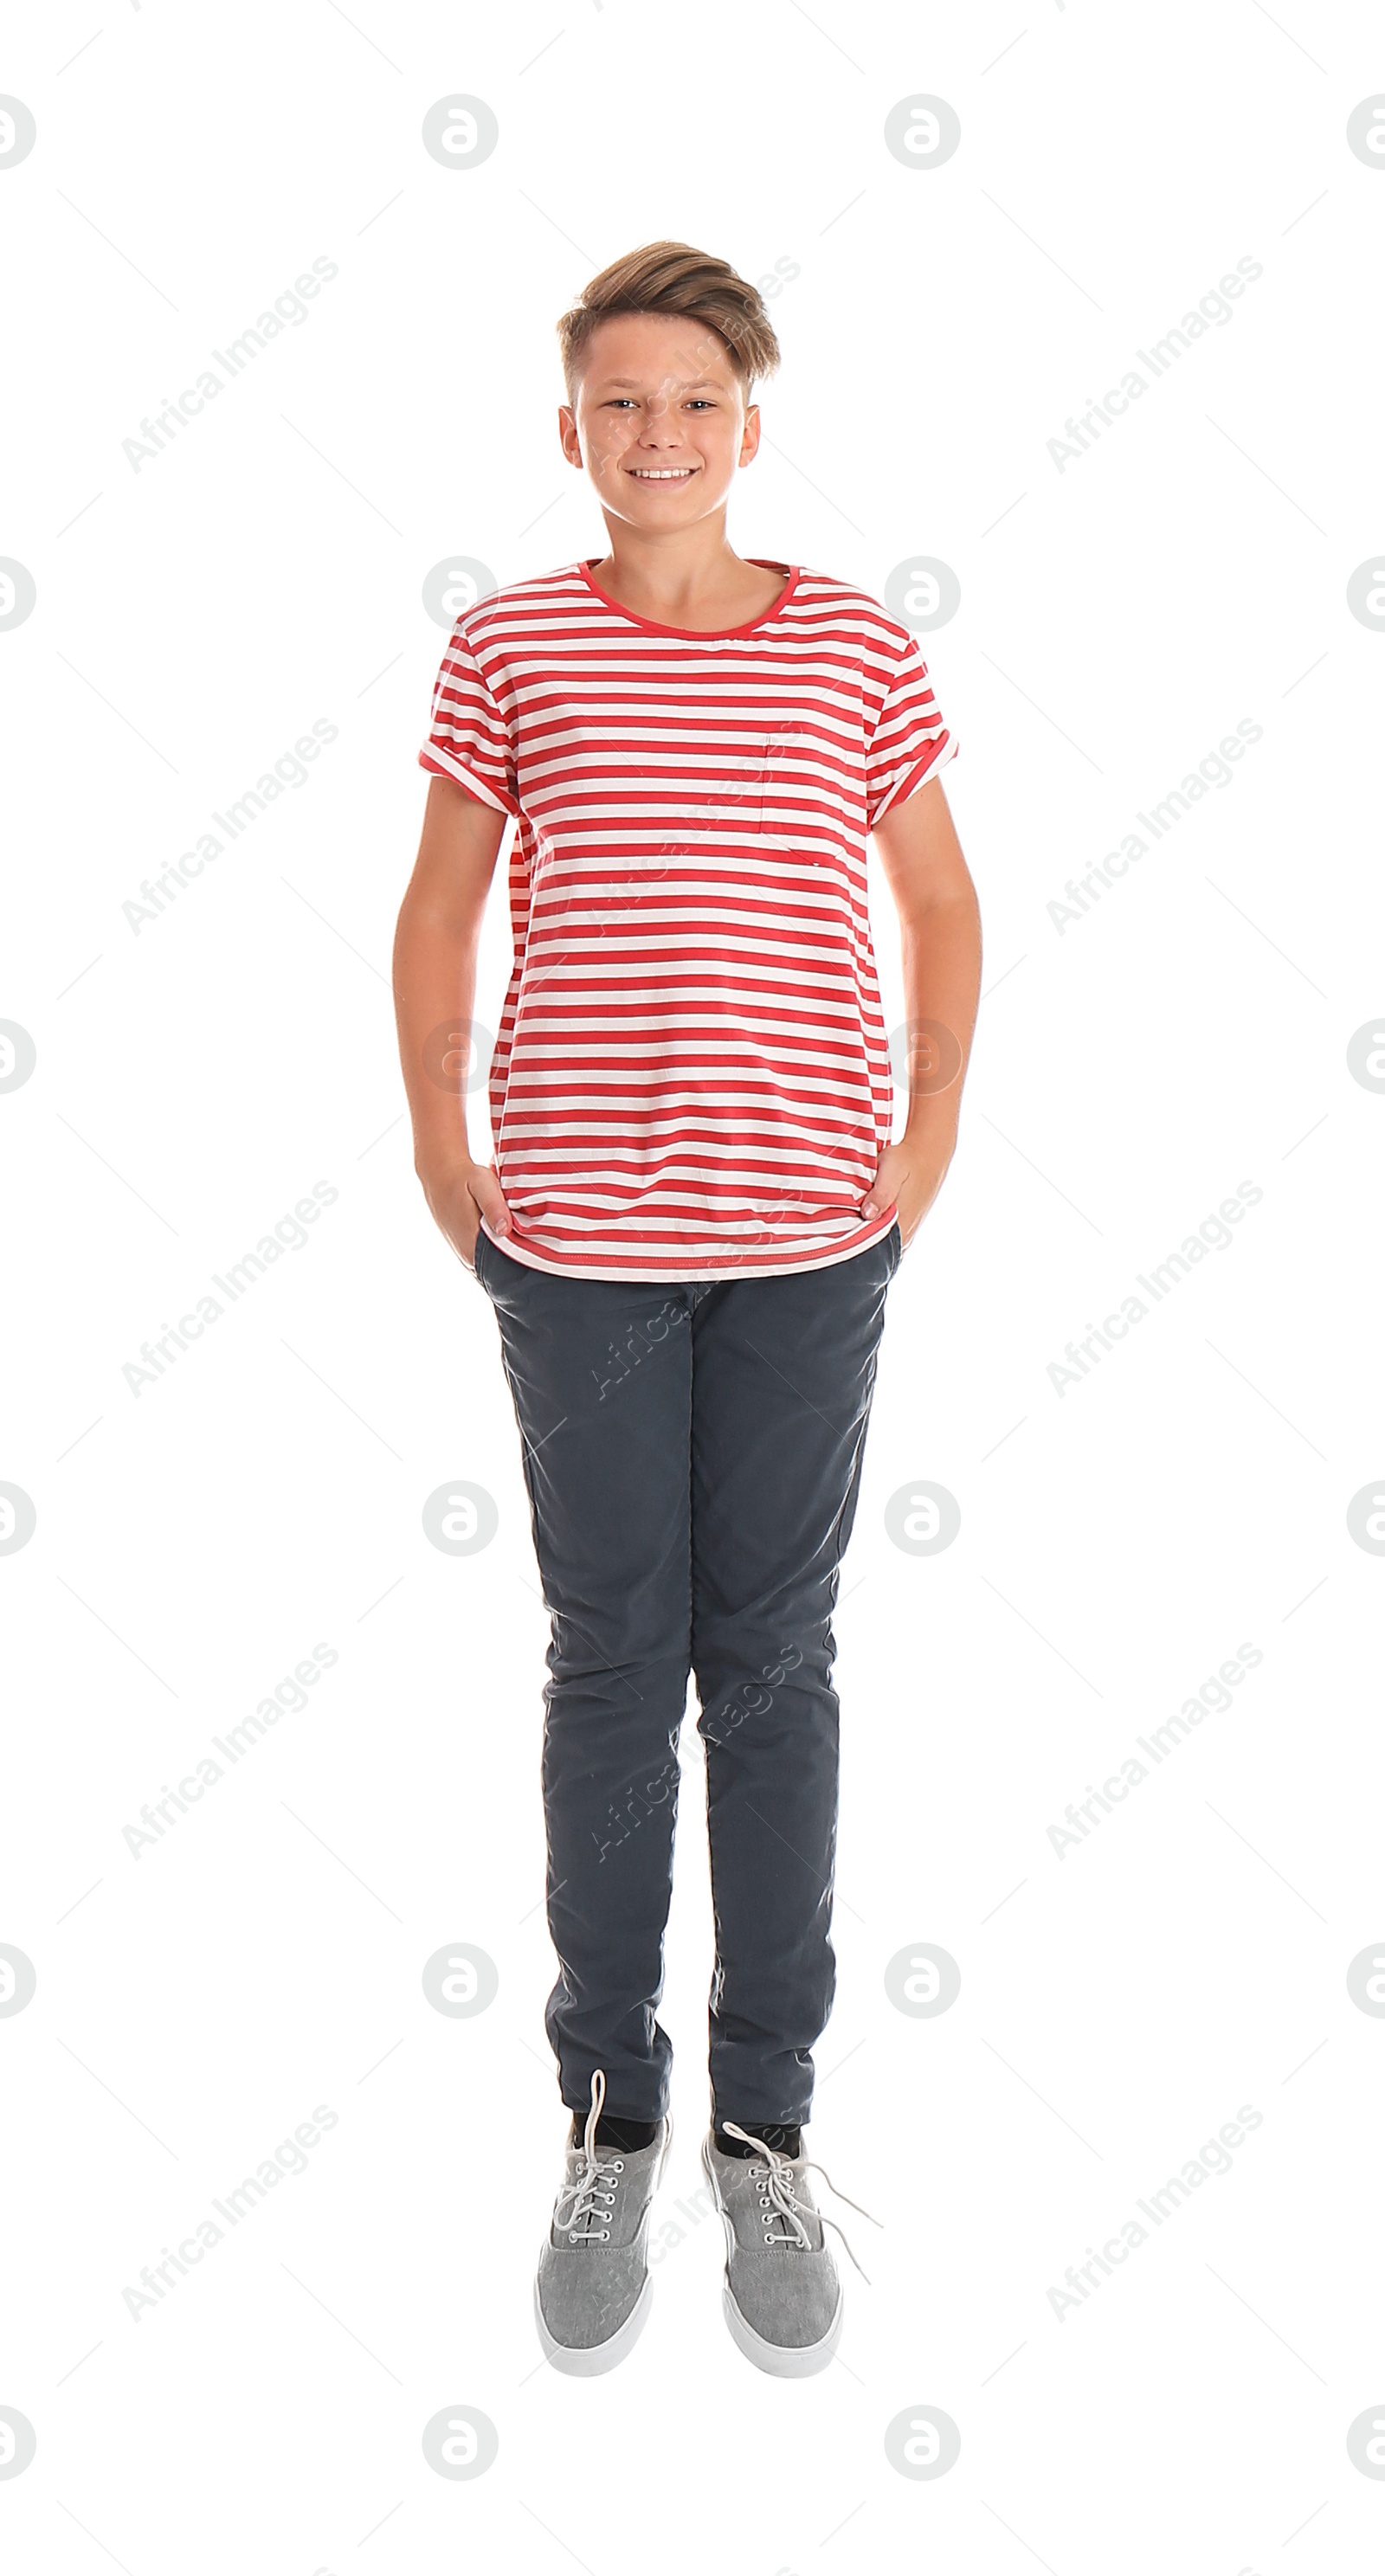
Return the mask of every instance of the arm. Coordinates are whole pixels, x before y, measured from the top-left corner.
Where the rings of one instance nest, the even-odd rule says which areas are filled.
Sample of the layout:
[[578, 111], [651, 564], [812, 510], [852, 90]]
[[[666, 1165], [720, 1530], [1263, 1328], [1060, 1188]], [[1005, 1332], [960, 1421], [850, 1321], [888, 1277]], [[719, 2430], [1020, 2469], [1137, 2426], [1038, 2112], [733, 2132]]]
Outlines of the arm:
[[875, 1181], [861, 1208], [867, 1217], [896, 1202], [903, 1245], [907, 1245], [934, 1201], [955, 1149], [961, 1096], [979, 996], [981, 945], [979, 906], [939, 778], [933, 778], [885, 814], [873, 835], [899, 916], [910, 1075], [910, 1103], [904, 1133], [881, 1154]]
[[[402, 1069], [413, 1123], [415, 1164], [431, 1214], [465, 1266], [472, 1267], [481, 1213], [497, 1236], [509, 1231], [509, 1213], [493, 1168], [473, 1161], [468, 1140], [464, 1084], [481, 922], [507, 815], [471, 796], [450, 778], [431, 778], [417, 860], [400, 910], [394, 946], [394, 987]], [[438, 1031], [456, 1032], [447, 1059], [460, 1065], [455, 1087], [442, 1088], [426, 1068], [425, 1053], [430, 1037], [435, 1042], [428, 1060], [438, 1072]]]

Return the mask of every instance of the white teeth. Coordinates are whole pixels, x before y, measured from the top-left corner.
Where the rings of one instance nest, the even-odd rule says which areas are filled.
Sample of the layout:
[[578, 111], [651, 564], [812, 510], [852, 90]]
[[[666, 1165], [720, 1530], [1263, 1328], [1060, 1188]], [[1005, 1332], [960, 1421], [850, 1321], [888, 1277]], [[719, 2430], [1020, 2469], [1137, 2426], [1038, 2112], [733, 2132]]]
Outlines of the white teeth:
[[637, 479], [688, 479], [693, 469], [631, 469]]

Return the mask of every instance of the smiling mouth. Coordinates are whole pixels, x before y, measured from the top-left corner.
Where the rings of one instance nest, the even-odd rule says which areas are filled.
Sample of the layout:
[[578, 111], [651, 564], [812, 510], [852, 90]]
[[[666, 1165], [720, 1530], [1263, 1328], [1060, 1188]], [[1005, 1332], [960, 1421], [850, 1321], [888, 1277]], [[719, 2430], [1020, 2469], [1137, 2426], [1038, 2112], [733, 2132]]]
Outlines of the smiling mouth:
[[648, 469], [632, 468], [627, 470], [634, 478], [655, 483], [683, 482], [692, 478], [697, 468], [677, 469]]

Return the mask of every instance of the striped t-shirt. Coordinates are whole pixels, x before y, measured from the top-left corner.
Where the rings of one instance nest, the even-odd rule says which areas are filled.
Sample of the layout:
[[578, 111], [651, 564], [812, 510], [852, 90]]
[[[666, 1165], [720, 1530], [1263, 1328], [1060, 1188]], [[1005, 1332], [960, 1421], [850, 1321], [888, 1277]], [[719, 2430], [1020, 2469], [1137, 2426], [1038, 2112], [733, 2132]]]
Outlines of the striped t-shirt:
[[518, 819], [508, 870], [514, 957], [488, 1077], [495, 1166], [513, 1220], [505, 1251], [539, 1270], [664, 1281], [802, 1272], [851, 1257], [893, 1226], [893, 1211], [864, 1220], [858, 1210], [892, 1134], [893, 1086], [867, 907], [866, 835], [888, 808], [933, 776], [955, 752], [914, 635], [860, 588], [821, 572], [750, 559], [787, 577], [777, 603], [739, 628], [705, 634], [652, 622], [606, 596], [585, 560], [495, 590], [459, 618], [439, 670], [421, 765]]

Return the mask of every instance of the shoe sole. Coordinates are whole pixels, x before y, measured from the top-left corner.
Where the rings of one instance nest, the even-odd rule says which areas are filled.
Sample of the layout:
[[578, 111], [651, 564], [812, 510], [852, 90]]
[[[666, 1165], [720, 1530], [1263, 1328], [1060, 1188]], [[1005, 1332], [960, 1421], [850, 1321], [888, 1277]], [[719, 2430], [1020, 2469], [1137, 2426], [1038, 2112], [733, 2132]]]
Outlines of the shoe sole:
[[[599, 2376], [617, 2367], [629, 2354], [646, 2325], [653, 2301], [653, 2277], [646, 2275], [644, 2286], [631, 2313], [613, 2335], [594, 2347], [571, 2347], [560, 2344], [553, 2336], [543, 2315], [537, 2276], [534, 2283], [534, 2311], [540, 2344], [550, 2365], [566, 2376]], [[673, 2125], [670, 2115], [662, 2154], [654, 2177], [653, 2194], [660, 2188], [671, 2144]]]
[[808, 2377], [828, 2367], [840, 2342], [844, 2313], [844, 2289], [839, 2289], [838, 2303], [826, 2335], [813, 2344], [799, 2347], [776, 2345], [759, 2335], [746, 2319], [736, 2300], [729, 2276], [730, 2259], [735, 2250], [734, 2231], [721, 2200], [716, 2174], [710, 2159], [708, 2140], [704, 2138], [700, 2159], [722, 2221], [727, 2244], [727, 2269], [723, 2280], [722, 2303], [724, 2319], [738, 2349], [756, 2367], [770, 2375], [787, 2378]]
[[559, 2344], [553, 2337], [543, 2316], [537, 2279], [534, 2286], [534, 2309], [539, 2338], [548, 2362], [562, 2374], [577, 2376], [597, 2376], [614, 2369], [626, 2358], [642, 2332], [652, 2305], [653, 2287], [652, 2278], [648, 2278], [630, 2315], [616, 2333], [600, 2345], [592, 2347], [569, 2347]]

